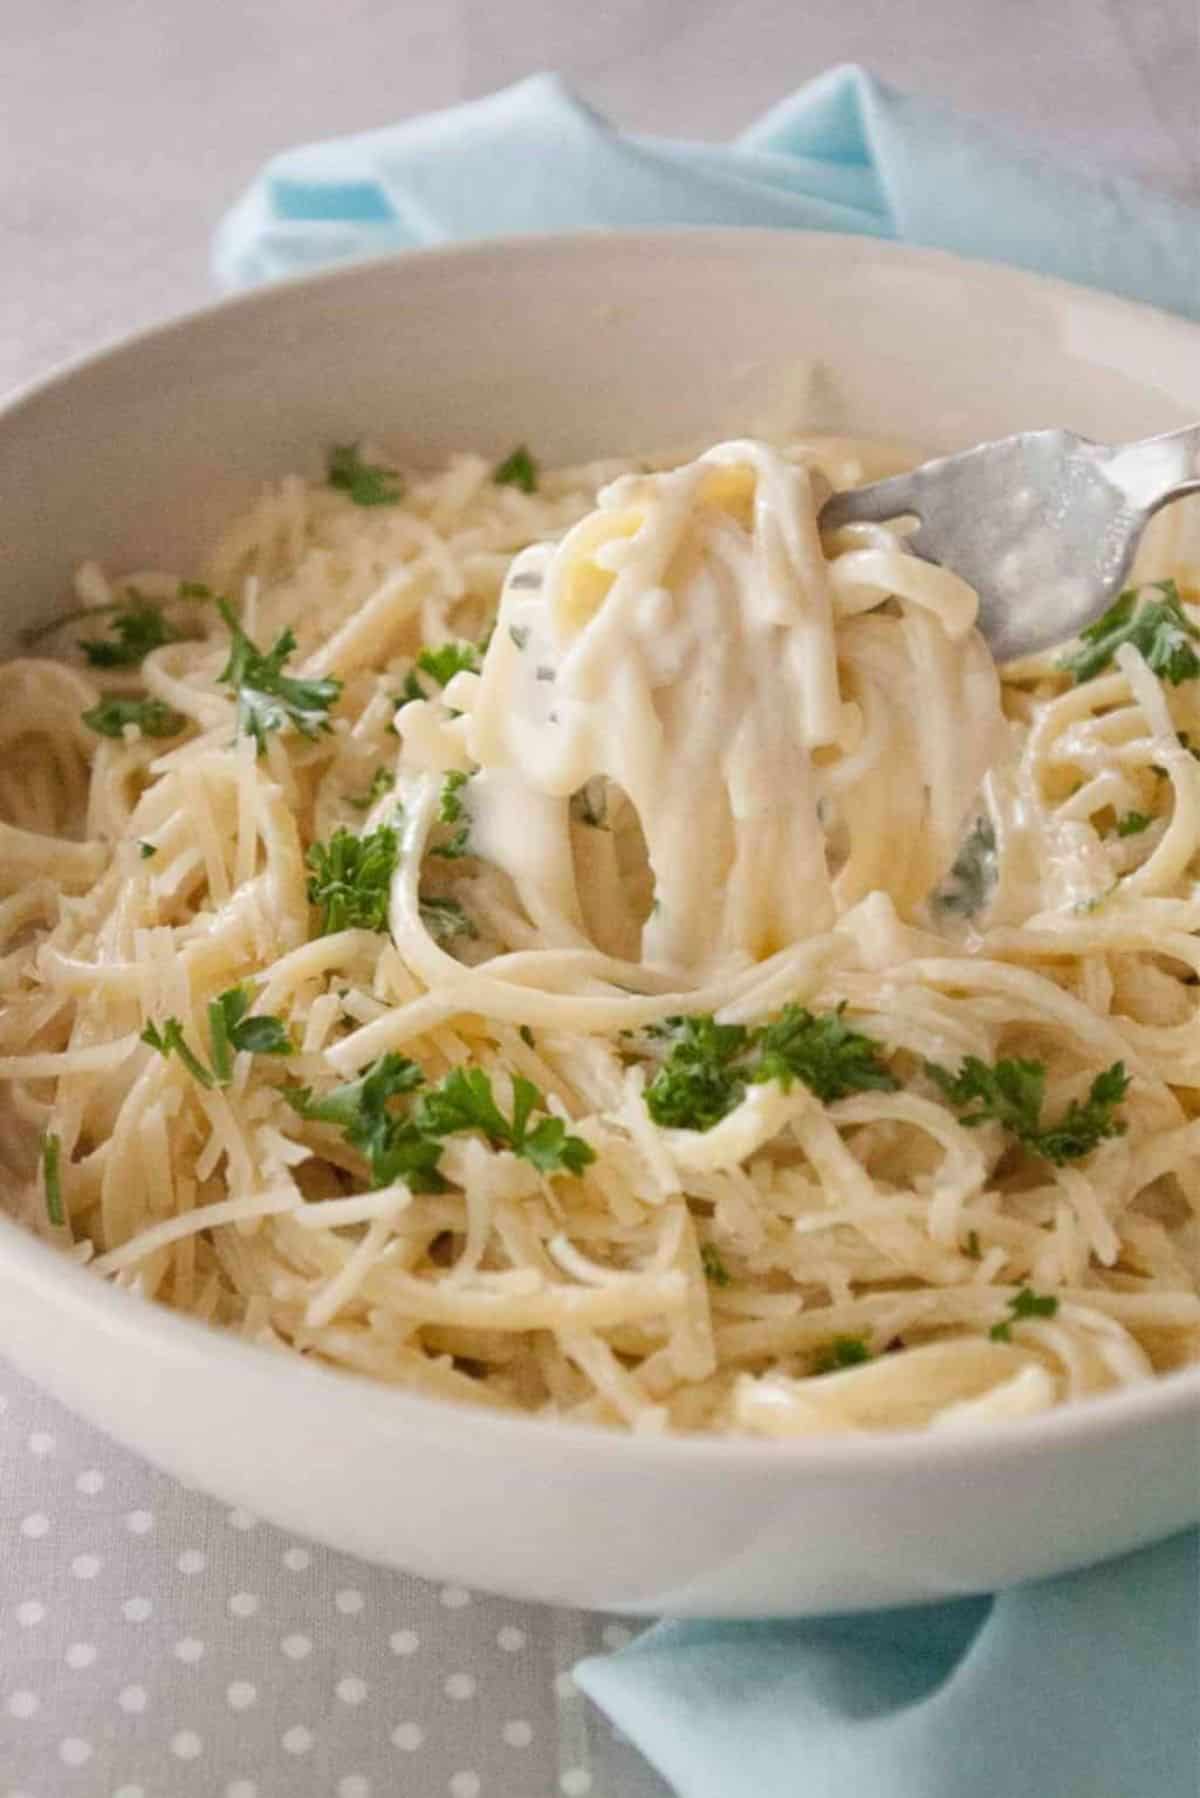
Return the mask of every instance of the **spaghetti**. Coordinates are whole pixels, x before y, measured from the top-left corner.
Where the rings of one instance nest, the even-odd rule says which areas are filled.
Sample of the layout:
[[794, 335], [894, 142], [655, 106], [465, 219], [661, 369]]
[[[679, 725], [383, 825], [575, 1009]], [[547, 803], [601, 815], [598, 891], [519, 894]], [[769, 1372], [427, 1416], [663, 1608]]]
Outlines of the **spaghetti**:
[[285, 478], [228, 529], [198, 583], [147, 570], [113, 581], [90, 564], [77, 577], [79, 611], [0, 673], [0, 1166], [16, 1215], [103, 1277], [249, 1338], [434, 1395], [641, 1431], [795, 1434], [988, 1423], [1168, 1372], [1200, 1357], [1200, 763], [1200, 616], [1166, 537], [1154, 572], [1177, 577], [1133, 594], [1074, 651], [996, 670], [975, 625], [971, 589], [907, 552], [902, 530], [860, 525], [822, 539], [816, 521], [824, 494], [897, 466], [891, 450], [816, 439], [781, 451], [737, 441], [677, 466], [601, 464], [542, 475], [523, 451], [499, 469], [466, 454], [431, 476], [340, 450], [325, 482]]

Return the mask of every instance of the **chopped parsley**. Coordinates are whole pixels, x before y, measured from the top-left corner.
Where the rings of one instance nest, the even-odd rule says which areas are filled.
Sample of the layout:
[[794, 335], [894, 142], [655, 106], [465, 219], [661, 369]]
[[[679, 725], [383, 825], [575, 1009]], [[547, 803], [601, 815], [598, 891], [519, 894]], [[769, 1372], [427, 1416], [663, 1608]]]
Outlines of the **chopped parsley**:
[[423, 1084], [424, 1076], [418, 1064], [397, 1053], [389, 1053], [370, 1065], [358, 1078], [316, 1098], [310, 1088], [284, 1086], [283, 1097], [301, 1117], [337, 1126], [368, 1162], [373, 1187], [381, 1187], [402, 1179], [414, 1192], [441, 1191], [446, 1183], [436, 1171], [442, 1144], [415, 1127], [406, 1115], [389, 1111], [389, 1100], [414, 1091]]
[[654, 1033], [672, 1036], [672, 1046], [661, 1067], [645, 1090], [645, 1102], [651, 1118], [660, 1126], [709, 1130], [736, 1107], [745, 1095], [746, 1079], [743, 1059], [751, 1045], [751, 1033], [742, 1025], [720, 1025], [710, 1016], [672, 1017]]
[[940, 912], [969, 918], [981, 911], [990, 896], [996, 880], [996, 839], [993, 825], [988, 815], [979, 815], [963, 841], [947, 875], [933, 896], [933, 903]]
[[1118, 838], [1124, 838], [1139, 834], [1147, 830], [1154, 820], [1152, 816], [1136, 810], [1132, 810], [1117, 819], [1115, 828]]
[[369, 786], [364, 794], [350, 799], [349, 803], [354, 809], [364, 812], [370, 810], [379, 799], [395, 787], [395, 775], [393, 771], [382, 766], [376, 769]]
[[90, 665], [101, 668], [116, 668], [138, 666], [150, 651], [177, 640], [178, 634], [167, 621], [161, 607], [145, 599], [134, 590], [130, 590], [130, 605], [115, 610], [110, 620], [114, 633], [113, 637], [81, 639], [79, 645]]
[[365, 508], [397, 504], [403, 495], [403, 484], [395, 470], [382, 465], [366, 463], [361, 457], [357, 443], [332, 446], [327, 459], [327, 481], [329, 486], [345, 493], [354, 504]]
[[[531, 1162], [542, 1173], [578, 1173], [594, 1159], [594, 1151], [557, 1117], [544, 1116], [530, 1129], [531, 1113], [545, 1108], [543, 1096], [532, 1083], [518, 1076], [513, 1081], [513, 1113], [507, 1118], [496, 1102], [489, 1076], [481, 1069], [454, 1069], [435, 1086], [422, 1092], [424, 1077], [418, 1065], [398, 1054], [386, 1054], [357, 1079], [316, 1098], [309, 1088], [284, 1087], [284, 1097], [302, 1117], [337, 1125], [369, 1162], [373, 1186], [383, 1186], [402, 1179], [413, 1191], [436, 1191], [445, 1188], [438, 1166], [445, 1137], [464, 1132], [479, 1132], [492, 1147], [508, 1149]], [[405, 1112], [389, 1110], [389, 1102], [400, 1095], [420, 1094]]]
[[326, 844], [312, 843], [305, 858], [310, 874], [307, 890], [308, 901], [322, 911], [319, 936], [355, 927], [382, 932], [386, 930], [391, 880], [398, 861], [399, 841], [395, 828], [384, 825], [362, 837], [338, 827]]
[[880, 1059], [877, 1046], [873, 1040], [850, 1028], [843, 1020], [844, 1004], [831, 1013], [815, 1014], [797, 1005], [786, 1006], [779, 1018], [758, 1033], [756, 1046], [762, 1058], [750, 1077], [755, 1083], [777, 1079], [786, 1092], [793, 1079], [799, 1079], [826, 1104], [860, 1090], [894, 1091], [898, 1083]]
[[141, 1034], [141, 1041], [167, 1059], [174, 1052], [192, 1076], [205, 1089], [228, 1087], [233, 1078], [233, 1055], [239, 1051], [276, 1056], [293, 1054], [294, 1045], [282, 1020], [272, 1015], [246, 1016], [251, 997], [244, 987], [234, 986], [211, 1001], [207, 1009], [210, 1037], [210, 1067], [206, 1067], [184, 1038], [181, 1020], [173, 1016], [166, 1019], [161, 1028], [150, 1022]]
[[927, 1072], [959, 1112], [959, 1121], [968, 1128], [996, 1120], [1032, 1152], [1058, 1165], [1090, 1154], [1102, 1139], [1123, 1135], [1126, 1125], [1114, 1114], [1130, 1084], [1123, 1063], [1118, 1061], [1094, 1078], [1086, 1101], [1073, 1100], [1059, 1121], [1048, 1126], [1042, 1120], [1046, 1073], [1044, 1064], [1035, 1060], [1003, 1059], [991, 1067], [975, 1056], [966, 1057], [956, 1075], [928, 1062]]
[[152, 1022], [148, 1024], [141, 1033], [141, 1041], [166, 1059], [174, 1052], [186, 1069], [199, 1084], [207, 1089], [213, 1088], [216, 1083], [214, 1076], [184, 1040], [182, 1024], [178, 1017], [173, 1016], [166, 1019], [161, 1029]]
[[547, 1114], [530, 1130], [529, 1121], [532, 1111], [545, 1109], [544, 1097], [533, 1083], [518, 1074], [512, 1081], [513, 1115], [506, 1119], [495, 1101], [489, 1076], [480, 1068], [456, 1068], [418, 1101], [413, 1118], [428, 1133], [442, 1136], [465, 1130], [478, 1130], [494, 1148], [507, 1148], [546, 1174], [566, 1171], [577, 1175], [596, 1158], [593, 1150], [582, 1138], [569, 1134], [563, 1119]]
[[670, 1052], [646, 1090], [646, 1105], [656, 1124], [707, 1131], [744, 1099], [747, 1085], [777, 1080], [786, 1091], [797, 1078], [826, 1103], [860, 1090], [894, 1090], [897, 1082], [880, 1059], [877, 1044], [844, 1023], [843, 1008], [817, 1015], [798, 1005], [788, 1005], [772, 1023], [754, 1030], [740, 1025], [720, 1025], [710, 1016], [670, 1018], [652, 1033], [672, 1039]]
[[246, 1016], [252, 996], [244, 986], [234, 986], [209, 1003], [210, 1057], [216, 1084], [223, 1087], [231, 1083], [233, 1072], [233, 1055], [238, 1052], [275, 1056], [285, 1056], [294, 1053], [294, 1046], [283, 1020], [273, 1015]]
[[535, 1046], [535, 1042], [532, 1030], [526, 1025], [521, 1025], [519, 1029], [518, 1033], [524, 1043], [532, 1050]]
[[420, 916], [430, 934], [438, 942], [444, 944], [461, 935], [474, 939], [479, 933], [474, 923], [458, 902], [448, 898], [420, 898], [419, 903]]
[[138, 840], [139, 855], [142, 860], [146, 860], [155, 856], [158, 852], [158, 846], [146, 840]]
[[1012, 1339], [1012, 1321], [1036, 1317], [1054, 1317], [1058, 1311], [1059, 1301], [1054, 1295], [1041, 1296], [1028, 1287], [1021, 1289], [1009, 1303], [1010, 1317], [992, 1327], [989, 1332], [990, 1340], [1006, 1342]]
[[470, 776], [465, 770], [452, 770], [445, 778], [439, 803], [438, 822], [444, 825], [458, 827], [448, 839], [432, 847], [431, 853], [446, 859], [458, 859], [469, 853], [469, 819], [465, 813], [461, 794]]
[[341, 693], [342, 683], [334, 678], [308, 679], [296, 678], [283, 673], [284, 664], [296, 647], [296, 639], [290, 628], [282, 633], [269, 651], [264, 652], [245, 634], [228, 602], [220, 598], [217, 606], [231, 634], [230, 656], [217, 679], [234, 689], [237, 699], [237, 733], [253, 735], [260, 755], [265, 749], [267, 735], [290, 725], [310, 740], [331, 729], [329, 710]]
[[42, 1179], [48, 1219], [52, 1225], [62, 1227], [65, 1221], [61, 1182], [61, 1143], [57, 1133], [47, 1132], [42, 1136], [41, 1153]]
[[700, 1256], [704, 1275], [709, 1282], [719, 1288], [729, 1287], [732, 1278], [716, 1245], [707, 1241], [700, 1247]]
[[496, 484], [512, 485], [529, 494], [535, 493], [538, 486], [538, 464], [526, 446], [521, 443], [493, 470], [493, 479]]
[[[1110, 666], [1117, 648], [1131, 642], [1145, 658], [1151, 669], [1174, 686], [1200, 676], [1200, 660], [1193, 646], [1200, 634], [1184, 611], [1175, 582], [1167, 580], [1139, 590], [1128, 589], [1100, 619], [1080, 633], [1080, 647], [1062, 658], [1060, 664], [1079, 685]], [[1157, 592], [1158, 599], [1145, 598], [1147, 592]]]
[[126, 726], [135, 725], [147, 738], [162, 739], [177, 736], [185, 727], [187, 720], [156, 698], [127, 699], [110, 696], [82, 713], [82, 722], [98, 734], [116, 739], [123, 738]]
[[822, 1375], [865, 1363], [872, 1359], [867, 1342], [862, 1338], [841, 1335], [835, 1336], [831, 1344], [817, 1356], [813, 1368], [813, 1374]]

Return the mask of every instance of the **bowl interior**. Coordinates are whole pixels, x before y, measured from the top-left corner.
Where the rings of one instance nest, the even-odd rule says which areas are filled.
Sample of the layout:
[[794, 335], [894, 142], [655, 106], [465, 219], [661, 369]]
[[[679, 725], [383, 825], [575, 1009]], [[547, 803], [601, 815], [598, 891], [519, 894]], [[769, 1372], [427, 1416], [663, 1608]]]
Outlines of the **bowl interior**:
[[0, 631], [7, 637], [57, 605], [79, 560], [189, 570], [225, 519], [264, 480], [292, 470], [318, 470], [326, 446], [371, 435], [421, 463], [466, 446], [497, 456], [523, 440], [547, 463], [808, 429], [901, 438], [933, 452], [1019, 429], [1056, 423], [1110, 440], [1168, 429], [1200, 414], [1200, 332], [1167, 316], [1026, 275], [855, 239], [754, 231], [682, 232], [531, 240], [426, 252], [337, 271], [227, 301], [84, 362], [10, 407], [0, 429], [0, 513], [6, 533]]

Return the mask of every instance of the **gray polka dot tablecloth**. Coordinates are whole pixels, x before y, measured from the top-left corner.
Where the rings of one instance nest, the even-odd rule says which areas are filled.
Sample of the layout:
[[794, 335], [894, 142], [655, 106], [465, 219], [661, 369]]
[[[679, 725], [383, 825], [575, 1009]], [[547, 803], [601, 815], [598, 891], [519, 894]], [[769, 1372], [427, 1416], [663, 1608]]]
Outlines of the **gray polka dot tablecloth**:
[[0, 1363], [0, 1798], [666, 1798], [667, 1789], [574, 1687], [569, 1670], [583, 1655], [622, 1645], [640, 1624], [513, 1602], [387, 1572], [305, 1542], [176, 1484], [83, 1424]]

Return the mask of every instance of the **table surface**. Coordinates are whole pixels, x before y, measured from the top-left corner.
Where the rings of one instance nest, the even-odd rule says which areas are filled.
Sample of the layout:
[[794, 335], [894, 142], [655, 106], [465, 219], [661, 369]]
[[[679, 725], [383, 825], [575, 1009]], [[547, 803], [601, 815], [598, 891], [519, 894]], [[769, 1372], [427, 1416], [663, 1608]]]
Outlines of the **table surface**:
[[[36, 377], [57, 362], [205, 298], [211, 228], [266, 156], [288, 144], [365, 128], [485, 92], [540, 67], [554, 67], [616, 121], [642, 131], [721, 138], [831, 62], [861, 60], [892, 81], [1018, 128], [1083, 168], [1134, 174], [1180, 194], [1200, 190], [1200, 18], [1194, 0], [961, 1], [897, 10], [892, 0], [810, 9], [792, 1], [616, 0], [585, 10], [554, 0], [244, 0], [226, 7], [181, 0], [48, 0], [0, 12], [5, 152], [0, 175], [0, 392]], [[111, 1445], [0, 1364], [0, 1798], [383, 1798], [656, 1798], [667, 1790], [573, 1689], [568, 1670], [581, 1655], [627, 1639], [626, 1622], [521, 1605], [388, 1574], [291, 1538], [177, 1485]]]

